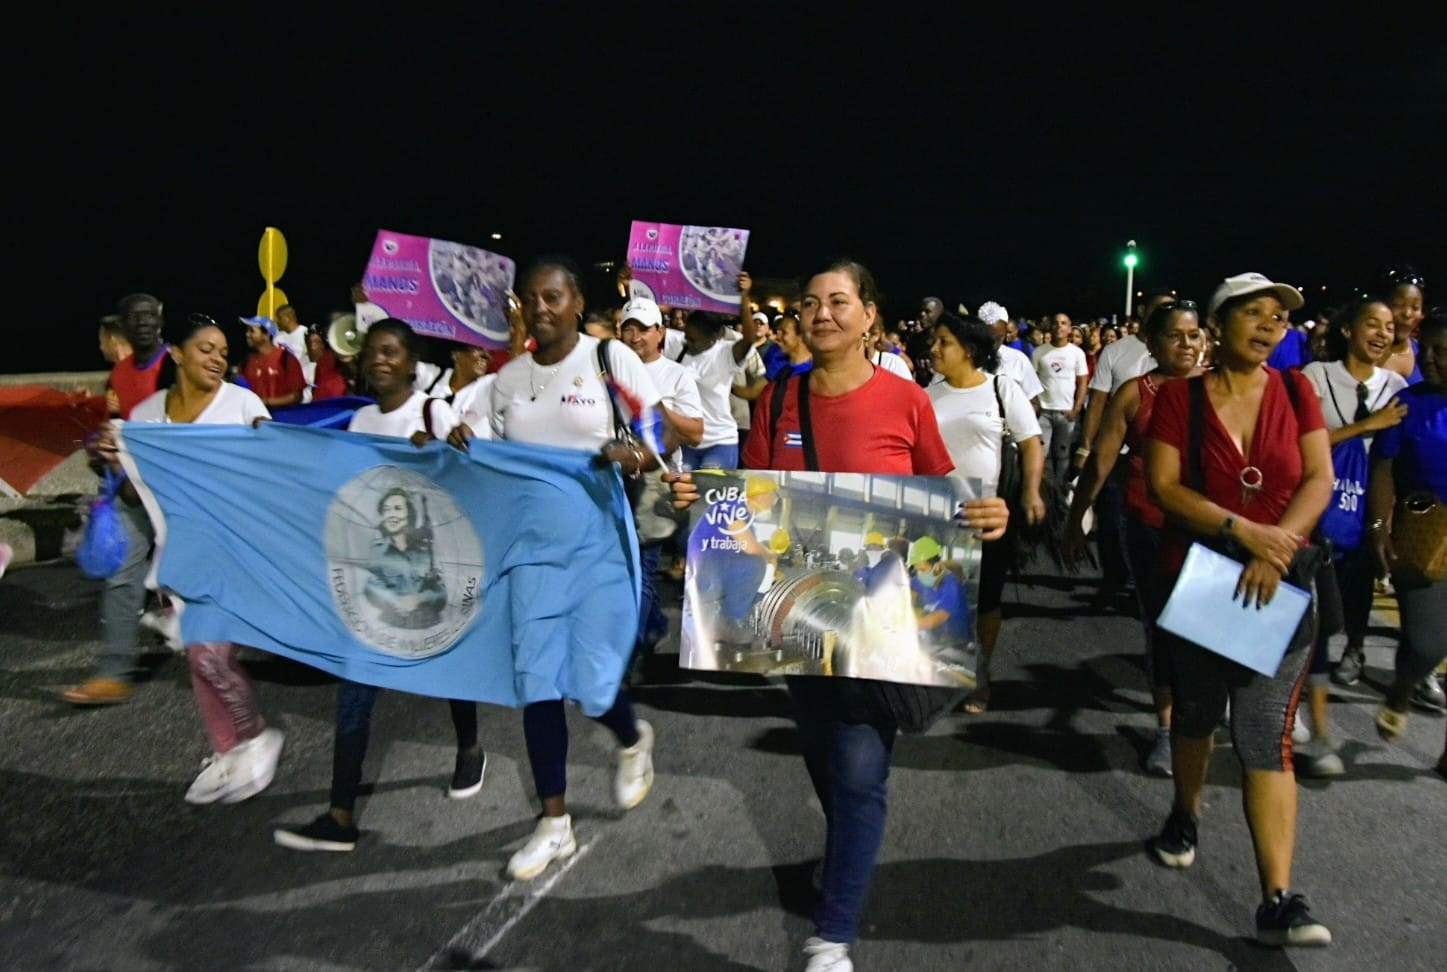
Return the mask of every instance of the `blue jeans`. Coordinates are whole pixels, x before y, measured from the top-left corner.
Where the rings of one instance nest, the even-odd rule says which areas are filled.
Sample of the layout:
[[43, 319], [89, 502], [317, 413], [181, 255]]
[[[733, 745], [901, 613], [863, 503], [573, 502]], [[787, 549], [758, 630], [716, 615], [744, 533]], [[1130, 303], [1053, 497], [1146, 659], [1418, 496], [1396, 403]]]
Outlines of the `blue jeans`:
[[1071, 456], [1077, 420], [1069, 418], [1066, 411], [1042, 409], [1039, 416], [1042, 433], [1042, 444], [1045, 454], [1044, 476], [1063, 488], [1066, 482], [1071, 462]]
[[892, 749], [897, 732], [894, 724], [845, 722], [836, 703], [836, 686], [826, 677], [795, 676], [786, 679], [795, 707], [802, 751], [813, 784], [826, 816], [826, 834], [820, 902], [814, 914], [815, 934], [828, 941], [850, 943], [856, 939], [862, 911], [885, 830], [888, 779]]
[[668, 632], [668, 621], [662, 610], [658, 592], [656, 575], [662, 551], [662, 542], [640, 545], [640, 612], [638, 641], [640, 645], [653, 645]]
[[[363, 764], [370, 736], [370, 720], [379, 689], [373, 686], [342, 679], [338, 683], [337, 706], [330, 801], [330, 806], [351, 813], [354, 809], [357, 795], [360, 788]], [[449, 707], [459, 750], [470, 748], [478, 743], [477, 703], [466, 700], [448, 700]]]
[[145, 578], [150, 564], [149, 556], [154, 538], [152, 526], [143, 505], [131, 506], [119, 497], [115, 503], [118, 519], [124, 529], [128, 546], [123, 564], [117, 572], [106, 580], [101, 599], [101, 613], [104, 630], [104, 646], [97, 660], [96, 675], [130, 682], [139, 651], [139, 616], [146, 600]]
[[682, 446], [683, 462], [686, 470], [705, 469], [721, 469], [732, 470], [738, 468], [739, 458], [739, 446], [734, 442], [701, 448]]

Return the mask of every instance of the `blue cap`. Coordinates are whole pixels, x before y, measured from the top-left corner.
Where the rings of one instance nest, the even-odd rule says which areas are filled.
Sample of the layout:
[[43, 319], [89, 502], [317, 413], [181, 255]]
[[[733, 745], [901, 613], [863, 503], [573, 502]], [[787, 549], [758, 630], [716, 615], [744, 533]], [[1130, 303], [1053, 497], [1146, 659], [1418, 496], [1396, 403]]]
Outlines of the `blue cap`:
[[274, 320], [269, 317], [262, 315], [251, 317], [239, 317], [240, 322], [251, 327], [258, 327], [266, 331], [268, 335], [274, 338], [278, 335], [278, 327]]

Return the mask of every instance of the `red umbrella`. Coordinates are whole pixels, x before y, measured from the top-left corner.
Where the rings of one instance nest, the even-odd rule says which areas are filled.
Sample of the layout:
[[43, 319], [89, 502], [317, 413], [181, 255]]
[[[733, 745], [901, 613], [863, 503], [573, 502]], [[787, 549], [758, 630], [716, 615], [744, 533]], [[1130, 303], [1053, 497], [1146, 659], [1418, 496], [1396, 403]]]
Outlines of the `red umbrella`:
[[105, 398], [82, 392], [67, 392], [49, 386], [27, 385], [0, 388], [0, 495], [15, 497], [23, 496], [51, 471], [82, 446], [84, 439], [107, 420], [107, 407]]

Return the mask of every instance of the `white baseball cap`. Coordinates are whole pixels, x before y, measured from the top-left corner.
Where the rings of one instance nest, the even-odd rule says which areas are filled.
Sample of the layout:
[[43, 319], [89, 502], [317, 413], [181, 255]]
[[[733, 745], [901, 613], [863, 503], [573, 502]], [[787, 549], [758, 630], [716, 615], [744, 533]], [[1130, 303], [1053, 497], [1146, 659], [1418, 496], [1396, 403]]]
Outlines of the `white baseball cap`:
[[1260, 293], [1268, 292], [1274, 295], [1287, 310], [1301, 309], [1305, 302], [1301, 293], [1290, 285], [1275, 283], [1260, 273], [1248, 272], [1226, 278], [1215, 290], [1208, 304], [1207, 314], [1214, 314], [1223, 303], [1234, 298]]
[[635, 321], [647, 328], [662, 327], [662, 317], [660, 309], [655, 301], [646, 297], [636, 296], [626, 302], [622, 307], [620, 325], [630, 320]]

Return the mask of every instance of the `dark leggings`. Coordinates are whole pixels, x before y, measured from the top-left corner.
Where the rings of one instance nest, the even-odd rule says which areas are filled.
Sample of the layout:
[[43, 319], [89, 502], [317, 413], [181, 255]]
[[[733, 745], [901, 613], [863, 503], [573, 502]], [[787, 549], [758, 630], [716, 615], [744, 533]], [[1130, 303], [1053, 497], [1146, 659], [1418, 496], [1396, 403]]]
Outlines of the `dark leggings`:
[[1162, 529], [1145, 524], [1132, 515], [1125, 518], [1126, 553], [1135, 584], [1146, 647], [1147, 674], [1153, 689], [1171, 686], [1173, 678], [1170, 650], [1158, 635], [1156, 621], [1168, 598], [1174, 578], [1162, 575], [1155, 565], [1162, 538]]
[[1447, 579], [1425, 585], [1396, 589], [1402, 618], [1401, 636], [1395, 658], [1395, 681], [1394, 692], [1402, 697], [1393, 701], [1404, 703], [1411, 688], [1433, 671], [1447, 652], [1447, 590]]
[[[1344, 621], [1349, 643], [1361, 643], [1368, 625], [1373, 595], [1376, 564], [1374, 550], [1366, 544], [1354, 550], [1333, 550], [1333, 566], [1341, 596]], [[1323, 683], [1330, 668], [1328, 648], [1331, 633], [1323, 630], [1316, 636], [1310, 670], [1313, 683]]]
[[1310, 661], [1312, 634], [1316, 625], [1314, 605], [1308, 612], [1275, 674], [1269, 677], [1161, 629], [1155, 630], [1156, 641], [1167, 643], [1174, 667], [1172, 733], [1187, 739], [1203, 739], [1212, 736], [1230, 700], [1231, 737], [1238, 757], [1245, 770], [1287, 771], [1292, 769], [1292, 725]]
[[[330, 806], [351, 813], [354, 808], [370, 733], [370, 718], [379, 691], [377, 687], [345, 680], [339, 682]], [[448, 700], [459, 750], [471, 748], [478, 743], [478, 719], [476, 702], [461, 700]]]
[[[565, 709], [563, 700], [548, 700], [524, 706], [524, 733], [536, 789], [540, 799], [564, 796], [566, 790], [566, 764], [568, 745], [568, 734]], [[635, 745], [639, 738], [635, 716], [626, 693], [621, 688], [611, 709], [596, 719], [613, 733], [620, 745], [626, 748]]]
[[1009, 554], [1003, 537], [999, 540], [984, 542], [981, 547], [980, 575], [978, 589], [978, 615], [985, 615], [1000, 609], [1008, 564]]

